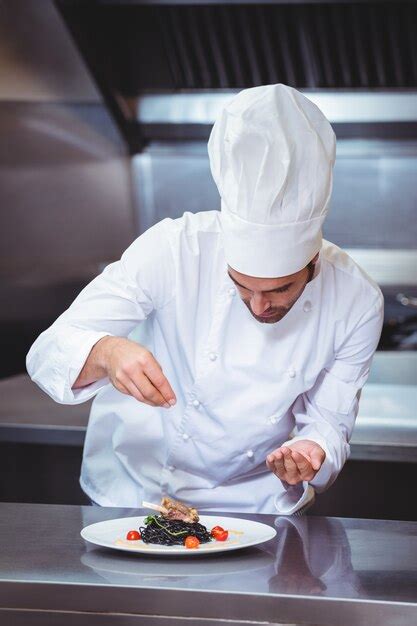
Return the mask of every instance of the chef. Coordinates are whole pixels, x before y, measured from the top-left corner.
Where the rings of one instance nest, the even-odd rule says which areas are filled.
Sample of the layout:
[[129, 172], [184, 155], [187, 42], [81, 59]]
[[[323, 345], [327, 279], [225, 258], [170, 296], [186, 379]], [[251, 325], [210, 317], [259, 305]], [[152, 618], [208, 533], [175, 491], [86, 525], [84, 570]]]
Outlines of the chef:
[[358, 411], [359, 398], [380, 335], [384, 304], [379, 288], [344, 251], [322, 238], [322, 225], [330, 205], [336, 136], [324, 115], [309, 99], [291, 87], [278, 84], [243, 90], [222, 109], [211, 133], [208, 145], [211, 170], [221, 197], [221, 209], [163, 220], [136, 239], [117, 262], [111, 264], [81, 292], [72, 305], [35, 342], [26, 359], [31, 378], [57, 402], [76, 405], [95, 396], [88, 424], [80, 482], [89, 499], [103, 506], [140, 507], [142, 500], [157, 501], [165, 494], [206, 510], [291, 514], [310, 505], [315, 494], [331, 486], [349, 455], [349, 441]]

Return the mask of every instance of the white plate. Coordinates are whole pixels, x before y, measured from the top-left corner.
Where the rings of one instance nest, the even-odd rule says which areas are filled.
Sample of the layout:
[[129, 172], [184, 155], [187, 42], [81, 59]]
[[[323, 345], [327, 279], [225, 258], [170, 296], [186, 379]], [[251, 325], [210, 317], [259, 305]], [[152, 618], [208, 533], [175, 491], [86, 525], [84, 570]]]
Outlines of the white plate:
[[218, 524], [229, 531], [229, 538], [224, 542], [212, 541], [206, 544], [202, 543], [198, 549], [188, 549], [183, 546], [165, 546], [150, 544], [146, 544], [141, 541], [129, 541], [125, 539], [128, 531], [138, 529], [143, 526], [145, 517], [130, 517], [104, 521], [92, 524], [82, 529], [81, 534], [83, 539], [95, 545], [118, 550], [136, 553], [167, 556], [172, 555], [184, 555], [191, 556], [230, 551], [258, 545], [274, 538], [276, 534], [275, 529], [268, 525], [253, 521], [238, 518], [201, 515], [200, 522], [209, 530]]

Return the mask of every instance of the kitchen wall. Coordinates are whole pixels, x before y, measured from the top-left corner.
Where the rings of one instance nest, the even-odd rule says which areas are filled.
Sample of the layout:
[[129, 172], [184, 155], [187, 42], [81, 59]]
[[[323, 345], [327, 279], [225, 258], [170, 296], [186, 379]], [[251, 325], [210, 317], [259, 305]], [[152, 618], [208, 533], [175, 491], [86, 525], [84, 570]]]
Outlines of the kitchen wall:
[[2, 348], [0, 377], [23, 371], [25, 353], [31, 342], [71, 301], [82, 286], [98, 273], [103, 265], [117, 258], [135, 236], [130, 179], [130, 160], [119, 134], [58, 13], [51, 0], [2, 0], [0, 4], [0, 276], [2, 300], [8, 304], [0, 308], [0, 341]]
[[[413, 139], [408, 140], [354, 139], [338, 139], [337, 156], [334, 172], [334, 187], [330, 213], [324, 226], [324, 236], [341, 247], [401, 250], [415, 250], [417, 246], [417, 189], [415, 182], [417, 175], [417, 141]], [[133, 171], [135, 188], [136, 210], [141, 217], [142, 227], [147, 227], [167, 216], [178, 217], [185, 211], [197, 211], [220, 208], [219, 194], [211, 177], [206, 142], [172, 143], [155, 143], [133, 158]]]

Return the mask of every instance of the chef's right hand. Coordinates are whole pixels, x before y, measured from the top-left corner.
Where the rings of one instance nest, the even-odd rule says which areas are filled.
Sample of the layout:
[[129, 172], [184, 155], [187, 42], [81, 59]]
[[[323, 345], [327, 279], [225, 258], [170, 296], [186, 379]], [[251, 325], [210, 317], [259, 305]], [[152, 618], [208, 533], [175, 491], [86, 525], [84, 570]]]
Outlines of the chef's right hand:
[[176, 403], [175, 395], [159, 364], [150, 351], [139, 344], [126, 338], [114, 337], [106, 337], [102, 339], [104, 359], [103, 363], [110, 381], [118, 391], [133, 397], [140, 402], [153, 406], [162, 406], [168, 409]]

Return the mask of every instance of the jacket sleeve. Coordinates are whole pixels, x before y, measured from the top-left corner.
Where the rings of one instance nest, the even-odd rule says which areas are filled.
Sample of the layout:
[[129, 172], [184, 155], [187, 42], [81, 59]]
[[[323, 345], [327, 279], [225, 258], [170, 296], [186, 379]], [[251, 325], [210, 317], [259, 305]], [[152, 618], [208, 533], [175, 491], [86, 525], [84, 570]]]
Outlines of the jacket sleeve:
[[284, 484], [285, 492], [276, 498], [276, 508], [280, 514], [289, 514], [301, 508], [309, 498], [309, 485], [313, 486], [315, 491], [320, 492], [328, 488], [335, 480], [349, 456], [350, 450], [349, 443], [358, 412], [361, 390], [368, 376], [373, 356], [380, 337], [383, 320], [383, 299], [381, 294], [370, 308], [360, 319], [335, 355], [333, 362], [321, 372], [312, 388], [298, 397], [293, 407], [296, 426], [296, 436], [282, 444], [290, 447], [295, 441], [308, 439], [317, 442], [326, 453], [325, 461], [316, 475], [310, 482], [292, 486]]
[[84, 288], [69, 308], [45, 331], [36, 340], [28, 353], [26, 363], [29, 375], [49, 396], [59, 403], [74, 404], [84, 402], [93, 396], [109, 382], [107, 378], [80, 389], [73, 390], [72, 386], [77, 378], [92, 348], [98, 340], [107, 335], [126, 336], [155, 309], [165, 306], [174, 296], [175, 285], [173, 256], [167, 233], [167, 222], [172, 220], [164, 220], [136, 239], [118, 261], [107, 266], [103, 272]]

